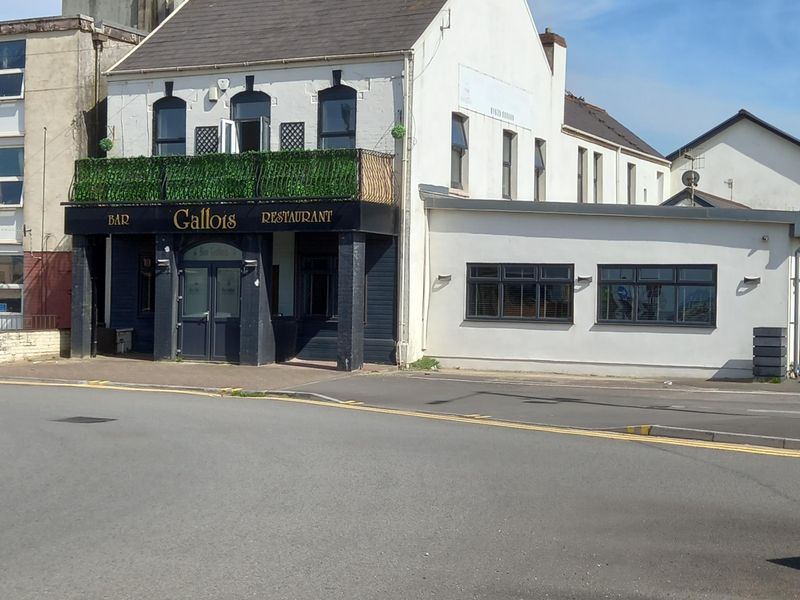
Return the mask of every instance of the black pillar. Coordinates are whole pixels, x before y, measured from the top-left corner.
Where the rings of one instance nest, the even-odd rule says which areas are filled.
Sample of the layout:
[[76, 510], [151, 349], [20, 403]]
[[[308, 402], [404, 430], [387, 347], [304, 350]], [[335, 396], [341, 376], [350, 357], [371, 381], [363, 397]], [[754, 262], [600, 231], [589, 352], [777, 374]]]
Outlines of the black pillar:
[[83, 235], [74, 235], [72, 239], [72, 285], [71, 308], [71, 358], [84, 358], [91, 356], [92, 326], [92, 300], [91, 243], [89, 236]]
[[273, 242], [272, 234], [251, 234], [242, 236], [243, 263], [243, 272], [241, 285], [240, 332], [240, 365], [258, 365], [275, 363], [275, 344], [270, 303], [272, 282]]
[[157, 234], [155, 238], [155, 295], [154, 318], [154, 360], [175, 360], [177, 353], [177, 316], [178, 274], [175, 248], [177, 239], [174, 235]]
[[360, 370], [363, 366], [364, 344], [365, 284], [365, 234], [358, 232], [339, 233], [338, 260], [338, 311], [339, 315], [337, 345], [337, 369], [344, 371]]

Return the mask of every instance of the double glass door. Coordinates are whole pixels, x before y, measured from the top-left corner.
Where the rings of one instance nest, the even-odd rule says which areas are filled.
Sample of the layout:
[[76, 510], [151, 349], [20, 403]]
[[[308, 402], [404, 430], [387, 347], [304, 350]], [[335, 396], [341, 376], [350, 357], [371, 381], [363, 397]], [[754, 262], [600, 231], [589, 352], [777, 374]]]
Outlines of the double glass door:
[[241, 262], [210, 262], [193, 261], [184, 263], [181, 278], [181, 300], [180, 304], [181, 320], [180, 334], [181, 356], [187, 359], [233, 362], [239, 362], [240, 318], [240, 304]]

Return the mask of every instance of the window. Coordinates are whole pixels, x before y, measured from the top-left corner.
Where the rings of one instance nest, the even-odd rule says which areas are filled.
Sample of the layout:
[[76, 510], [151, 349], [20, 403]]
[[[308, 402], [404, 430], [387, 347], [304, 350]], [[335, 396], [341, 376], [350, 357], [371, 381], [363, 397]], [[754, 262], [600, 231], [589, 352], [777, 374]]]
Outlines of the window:
[[586, 202], [586, 192], [585, 185], [586, 187], [587, 149], [579, 147], [578, 152], [577, 179], [577, 202], [582, 203]]
[[636, 203], [636, 166], [632, 163], [628, 163], [627, 168], [627, 202], [632, 205]]
[[337, 318], [338, 312], [338, 258], [329, 256], [327, 257], [307, 257], [303, 259], [301, 266], [302, 270], [304, 291], [303, 296], [303, 312], [306, 317], [329, 319]]
[[0, 98], [22, 98], [24, 90], [24, 76], [26, 44], [25, 40], [16, 40], [0, 43]]
[[0, 313], [22, 313], [23, 280], [24, 276], [23, 260], [23, 256], [19, 255], [8, 255], [6, 256], [0, 256]]
[[663, 203], [665, 199], [664, 196], [665, 189], [664, 186], [664, 172], [657, 172], [657, 180], [658, 202], [659, 204]]
[[545, 198], [545, 178], [546, 164], [545, 141], [540, 139], [535, 139], [535, 170], [534, 193], [534, 201], [543, 201]]
[[24, 151], [22, 147], [0, 147], [0, 205], [20, 205], [22, 202], [24, 163]]
[[596, 203], [602, 203], [603, 199], [603, 154], [595, 152], [593, 156], [593, 201]]
[[154, 145], [153, 154], [158, 156], [181, 155], [186, 155], [186, 103], [182, 99], [170, 96], [161, 99], [154, 103]]
[[355, 89], [342, 85], [337, 85], [331, 88], [319, 92], [319, 106], [318, 145], [319, 149], [356, 148], [357, 93]]
[[505, 320], [522, 320], [571, 322], [573, 299], [573, 265], [502, 264], [467, 264], [467, 298], [466, 319]]
[[463, 190], [466, 186], [468, 141], [467, 130], [467, 118], [456, 114], [452, 114], [451, 141], [451, 188]]
[[138, 293], [138, 310], [139, 314], [149, 314], [153, 313], [155, 304], [155, 260], [153, 255], [139, 256]]
[[510, 199], [514, 196], [514, 175], [516, 147], [516, 136], [513, 132], [507, 131], [503, 131], [503, 141], [502, 186], [502, 194], [503, 198]]
[[714, 327], [716, 318], [716, 294], [717, 272], [716, 266], [702, 265], [603, 265], [599, 267], [598, 323], [617, 323]]
[[256, 151], [268, 151], [270, 146], [270, 132], [271, 98], [266, 93], [255, 91], [246, 91], [235, 95], [231, 101], [231, 119], [235, 124], [238, 152]]

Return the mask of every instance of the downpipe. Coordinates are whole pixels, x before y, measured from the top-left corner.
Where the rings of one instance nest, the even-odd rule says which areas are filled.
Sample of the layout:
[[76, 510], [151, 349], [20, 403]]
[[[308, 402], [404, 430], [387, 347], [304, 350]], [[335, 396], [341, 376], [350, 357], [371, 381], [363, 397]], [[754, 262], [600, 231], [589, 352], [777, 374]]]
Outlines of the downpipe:
[[794, 321], [793, 332], [793, 362], [790, 375], [795, 378], [800, 377], [800, 304], [800, 247], [794, 252], [794, 275], [793, 282], [794, 288], [793, 317]]

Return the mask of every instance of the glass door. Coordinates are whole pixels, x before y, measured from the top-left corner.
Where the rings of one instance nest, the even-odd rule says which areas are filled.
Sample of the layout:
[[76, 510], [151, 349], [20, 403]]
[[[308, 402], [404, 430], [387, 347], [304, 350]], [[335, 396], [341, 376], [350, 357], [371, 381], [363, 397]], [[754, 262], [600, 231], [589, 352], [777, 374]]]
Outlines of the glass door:
[[210, 338], [210, 321], [209, 266], [192, 266], [184, 269], [182, 278], [181, 327], [181, 355], [186, 358], [190, 358], [206, 360], [209, 356]]
[[212, 284], [214, 292], [212, 300], [211, 338], [212, 344], [211, 359], [229, 362], [239, 362], [240, 334], [240, 298], [241, 268], [237, 266], [215, 266], [213, 272], [213, 280]]

